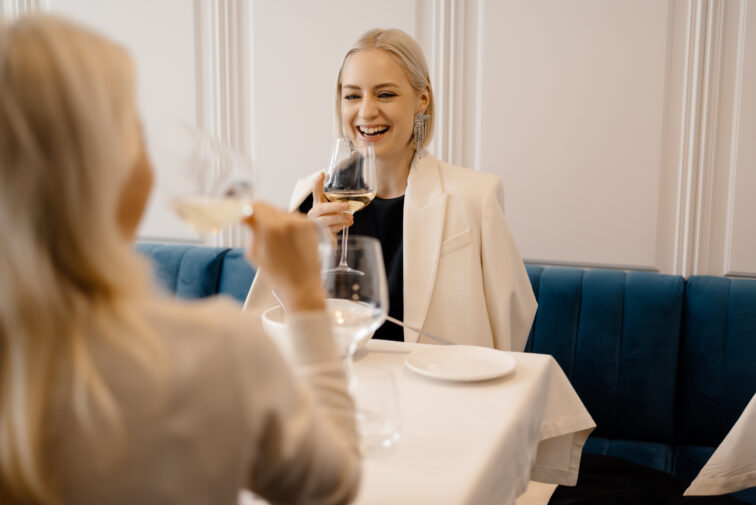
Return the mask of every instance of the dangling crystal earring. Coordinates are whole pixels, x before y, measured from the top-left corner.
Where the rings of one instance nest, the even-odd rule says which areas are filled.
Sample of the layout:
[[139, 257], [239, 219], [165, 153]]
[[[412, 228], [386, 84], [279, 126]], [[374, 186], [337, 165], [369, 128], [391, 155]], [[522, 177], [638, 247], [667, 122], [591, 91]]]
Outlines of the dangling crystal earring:
[[414, 125], [413, 132], [416, 145], [416, 149], [418, 153], [421, 153], [427, 134], [428, 124], [431, 116], [426, 114], [419, 112], [414, 116]]

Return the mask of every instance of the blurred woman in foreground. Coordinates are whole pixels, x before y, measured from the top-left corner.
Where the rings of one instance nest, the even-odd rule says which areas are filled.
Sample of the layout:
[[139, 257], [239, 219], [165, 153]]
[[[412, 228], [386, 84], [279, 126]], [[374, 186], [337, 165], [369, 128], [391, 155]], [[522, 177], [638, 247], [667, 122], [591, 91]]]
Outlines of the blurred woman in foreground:
[[300, 382], [290, 373], [275, 346], [237, 306], [223, 300], [182, 302], [152, 293], [148, 266], [132, 251], [132, 240], [151, 188], [151, 167], [145, 155], [136, 108], [132, 61], [124, 50], [100, 36], [68, 22], [49, 16], [31, 16], [0, 28], [0, 438], [0, 503], [136, 504], [163, 503], [236, 503], [239, 488], [247, 487], [274, 503], [348, 503], [355, 494], [360, 471], [352, 406], [324, 307], [313, 225], [304, 218], [283, 213], [259, 203], [248, 223], [255, 233], [249, 256], [265, 269], [288, 308]]

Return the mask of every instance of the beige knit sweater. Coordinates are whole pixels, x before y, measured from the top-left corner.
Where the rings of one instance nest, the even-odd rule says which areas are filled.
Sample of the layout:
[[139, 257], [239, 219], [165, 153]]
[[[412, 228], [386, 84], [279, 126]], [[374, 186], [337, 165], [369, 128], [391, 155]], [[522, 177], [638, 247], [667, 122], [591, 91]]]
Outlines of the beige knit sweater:
[[64, 370], [56, 382], [46, 420], [49, 436], [44, 449], [66, 504], [86, 505], [133, 504], [236, 504], [239, 489], [246, 488], [274, 503], [311, 504], [347, 504], [357, 492], [360, 469], [353, 409], [326, 313], [312, 312], [289, 316], [297, 372], [292, 374], [274, 345], [263, 333], [258, 321], [242, 314], [238, 305], [220, 299], [190, 303], [156, 299], [145, 311], [145, 318], [160, 336], [165, 358], [162, 377], [156, 382], [150, 374], [104, 343], [95, 349], [95, 358], [120, 406], [121, 437], [115, 436], [96, 415], [92, 427], [81, 426], [73, 412], [68, 375]]

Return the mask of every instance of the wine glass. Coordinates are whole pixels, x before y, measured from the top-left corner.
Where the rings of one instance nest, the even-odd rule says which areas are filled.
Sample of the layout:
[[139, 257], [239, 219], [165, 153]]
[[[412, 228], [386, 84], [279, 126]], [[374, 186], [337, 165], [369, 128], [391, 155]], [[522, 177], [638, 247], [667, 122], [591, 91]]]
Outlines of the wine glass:
[[[322, 271], [326, 296], [326, 308], [331, 318], [334, 333], [343, 355], [350, 392], [354, 395], [358, 390], [353, 371], [353, 360], [356, 349], [384, 322], [388, 311], [388, 289], [380, 243], [372, 237], [354, 236], [344, 237], [339, 241], [340, 247], [333, 250], [324, 263]], [[387, 446], [396, 441], [396, 430], [387, 435], [382, 431], [387, 424], [384, 413], [366, 409], [361, 409], [358, 401], [357, 420], [365, 450], [376, 445]], [[355, 267], [346, 269], [337, 268], [346, 257], [349, 264]], [[387, 382], [387, 388], [392, 386]]]
[[[351, 360], [358, 346], [372, 334], [385, 320], [388, 310], [388, 290], [380, 242], [374, 238], [364, 236], [342, 237], [338, 242], [338, 246], [325, 256], [322, 267], [323, 284], [326, 295], [326, 306], [332, 320], [335, 335], [347, 361], [347, 370], [351, 370]], [[358, 268], [343, 269], [336, 268], [344, 258], [345, 252], [348, 263]]]
[[[335, 141], [328, 170], [324, 182], [324, 194], [327, 200], [333, 202], [345, 202], [350, 206], [346, 212], [351, 214], [363, 208], [373, 200], [376, 194], [377, 188], [374, 147], [372, 143], [346, 137], [339, 137]], [[342, 234], [344, 247], [338, 264], [333, 267], [338, 270], [359, 274], [363, 272], [351, 268], [347, 260], [348, 226], [344, 225]]]
[[200, 233], [216, 233], [252, 214], [253, 188], [253, 173], [251, 160], [240, 152], [200, 131], [187, 123], [176, 122], [163, 127], [152, 139], [152, 157], [160, 175], [164, 179], [163, 190], [168, 194], [170, 207], [186, 222]]

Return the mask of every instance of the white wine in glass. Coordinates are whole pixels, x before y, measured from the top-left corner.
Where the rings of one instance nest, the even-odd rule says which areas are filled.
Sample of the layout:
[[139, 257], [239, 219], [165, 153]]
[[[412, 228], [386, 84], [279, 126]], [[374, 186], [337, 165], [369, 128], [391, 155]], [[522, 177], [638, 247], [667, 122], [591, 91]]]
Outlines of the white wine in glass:
[[233, 224], [252, 214], [252, 198], [216, 198], [200, 196], [186, 196], [184, 197], [176, 197], [171, 200], [170, 205], [175, 212], [186, 222], [198, 231], [204, 233], [213, 233]]
[[164, 190], [169, 196], [169, 206], [187, 223], [200, 233], [216, 233], [252, 214], [253, 188], [253, 175], [251, 159], [230, 147], [212, 138], [186, 123], [174, 123], [160, 130], [156, 136], [153, 156], [159, 171], [165, 179]]
[[325, 191], [324, 193], [327, 200], [331, 202], [340, 202], [347, 203], [349, 206], [348, 212], [352, 214], [355, 212], [360, 210], [370, 203], [375, 198], [376, 192], [374, 191], [357, 190], [353, 191], [347, 191], [335, 190], [333, 191]]

